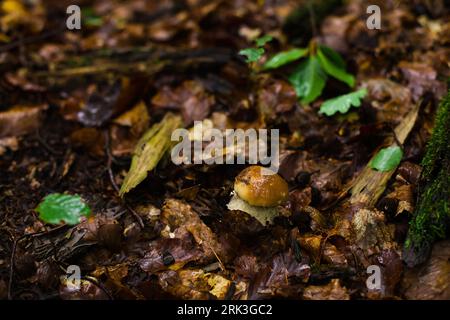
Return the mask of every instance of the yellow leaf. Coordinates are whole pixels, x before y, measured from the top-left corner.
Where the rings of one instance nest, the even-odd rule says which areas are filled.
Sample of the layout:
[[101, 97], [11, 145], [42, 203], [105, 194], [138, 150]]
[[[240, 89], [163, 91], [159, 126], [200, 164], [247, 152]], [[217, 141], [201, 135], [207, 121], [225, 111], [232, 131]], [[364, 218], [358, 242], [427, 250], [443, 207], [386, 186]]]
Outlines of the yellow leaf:
[[172, 144], [171, 137], [173, 131], [181, 126], [182, 123], [181, 116], [168, 113], [160, 122], [152, 126], [140, 139], [135, 148], [130, 169], [121, 187], [119, 194], [122, 196], [135, 187], [147, 177], [148, 172], [155, 168], [162, 157]]
[[5, 0], [2, 4], [2, 11], [7, 14], [11, 14], [13, 13], [18, 14], [22, 13], [23, 15], [26, 11], [21, 1], [15, 0]]

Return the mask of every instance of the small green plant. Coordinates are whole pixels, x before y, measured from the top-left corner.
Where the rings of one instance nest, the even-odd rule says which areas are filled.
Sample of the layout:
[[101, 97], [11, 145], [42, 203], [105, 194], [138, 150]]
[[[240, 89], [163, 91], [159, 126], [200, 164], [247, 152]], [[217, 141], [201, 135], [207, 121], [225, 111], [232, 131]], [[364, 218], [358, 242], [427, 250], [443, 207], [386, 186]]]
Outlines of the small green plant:
[[39, 214], [39, 218], [46, 223], [55, 224], [65, 223], [69, 225], [74, 225], [78, 224], [83, 216], [87, 217], [91, 215], [91, 208], [83, 201], [81, 197], [77, 195], [72, 195], [55, 193], [46, 196], [41, 202], [36, 209]]
[[[293, 72], [288, 76], [288, 80], [294, 88], [301, 103], [305, 104], [309, 104], [315, 101], [322, 93], [329, 77], [332, 77], [347, 84], [352, 89], [355, 85], [355, 77], [347, 72], [345, 62], [337, 52], [327, 46], [319, 45], [313, 40], [307, 48], [295, 48], [275, 54], [261, 67], [264, 71], [276, 69], [299, 60], [304, 59], [295, 68]], [[345, 113], [352, 107], [359, 107], [363, 98], [367, 95], [367, 90], [363, 89], [324, 102], [319, 112], [330, 117], [338, 112]], [[261, 59], [265, 52], [263, 46], [267, 41], [262, 43], [262, 46], [258, 46], [257, 40], [257, 48], [249, 48], [240, 51], [240, 54], [247, 56], [247, 62], [255, 63]]]
[[256, 47], [243, 49], [244, 50], [239, 51], [239, 54], [245, 56], [246, 58], [246, 62], [249, 63], [254, 63], [260, 60], [264, 54], [266, 50], [262, 47], [264, 47], [266, 43], [270, 42], [273, 38], [269, 35], [265, 35], [265, 36], [258, 38], [254, 41], [256, 45]]
[[98, 27], [102, 26], [104, 22], [102, 17], [96, 14], [92, 7], [87, 7], [82, 9], [82, 12], [83, 22], [86, 26], [91, 27]]

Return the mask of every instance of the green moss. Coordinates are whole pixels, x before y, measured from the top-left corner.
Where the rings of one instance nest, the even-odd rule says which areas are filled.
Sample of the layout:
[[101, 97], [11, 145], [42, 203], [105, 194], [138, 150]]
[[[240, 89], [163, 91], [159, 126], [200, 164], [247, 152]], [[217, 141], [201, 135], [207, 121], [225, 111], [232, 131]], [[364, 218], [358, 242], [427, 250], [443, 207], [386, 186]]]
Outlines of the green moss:
[[426, 154], [422, 162], [423, 169], [417, 204], [413, 219], [411, 221], [408, 236], [405, 245], [405, 261], [410, 265], [415, 265], [425, 260], [434, 241], [445, 237], [448, 221], [450, 218], [449, 204], [450, 200], [450, 90], [447, 96], [440, 105], [436, 116], [435, 125], [432, 135], [428, 144]]

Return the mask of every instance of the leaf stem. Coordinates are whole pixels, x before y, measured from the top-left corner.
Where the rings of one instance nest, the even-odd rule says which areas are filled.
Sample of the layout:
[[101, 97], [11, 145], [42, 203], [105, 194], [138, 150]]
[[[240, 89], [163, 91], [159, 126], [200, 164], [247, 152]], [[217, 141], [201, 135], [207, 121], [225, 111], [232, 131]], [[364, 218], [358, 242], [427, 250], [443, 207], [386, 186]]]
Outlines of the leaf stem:
[[316, 26], [316, 20], [314, 11], [312, 3], [312, 0], [308, 0], [307, 3], [307, 8], [309, 12], [311, 27], [312, 32], [313, 34], [313, 38], [317, 37], [318, 33]]

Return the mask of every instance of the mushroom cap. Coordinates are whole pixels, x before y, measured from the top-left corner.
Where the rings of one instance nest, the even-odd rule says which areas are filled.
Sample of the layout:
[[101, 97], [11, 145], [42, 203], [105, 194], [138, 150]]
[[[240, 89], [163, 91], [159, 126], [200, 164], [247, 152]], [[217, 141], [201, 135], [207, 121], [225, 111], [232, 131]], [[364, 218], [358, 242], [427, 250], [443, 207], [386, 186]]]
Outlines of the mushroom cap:
[[268, 207], [273, 207], [279, 205], [287, 199], [288, 195], [288, 184], [282, 177], [266, 168], [258, 166], [250, 166], [242, 171], [235, 179], [234, 188], [235, 191], [239, 197], [253, 206]]

